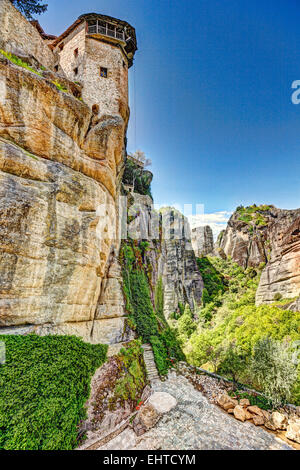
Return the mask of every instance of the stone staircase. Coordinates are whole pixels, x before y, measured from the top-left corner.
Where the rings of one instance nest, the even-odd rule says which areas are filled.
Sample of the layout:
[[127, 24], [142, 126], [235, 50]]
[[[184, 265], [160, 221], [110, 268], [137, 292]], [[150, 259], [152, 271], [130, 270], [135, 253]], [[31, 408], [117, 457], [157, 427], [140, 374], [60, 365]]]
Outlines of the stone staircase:
[[155, 381], [159, 380], [159, 377], [154, 358], [154, 356], [151, 345], [149, 344], [143, 344], [142, 347], [144, 351], [144, 359], [146, 367], [148, 378], [151, 384], [154, 380]]

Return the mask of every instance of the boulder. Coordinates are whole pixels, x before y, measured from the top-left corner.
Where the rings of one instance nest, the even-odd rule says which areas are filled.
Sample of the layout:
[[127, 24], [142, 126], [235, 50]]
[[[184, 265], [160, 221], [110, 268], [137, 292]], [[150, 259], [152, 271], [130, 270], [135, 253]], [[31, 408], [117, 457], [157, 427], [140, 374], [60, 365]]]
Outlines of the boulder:
[[234, 408], [231, 408], [227, 410], [228, 414], [234, 414]]
[[246, 420], [250, 420], [254, 418], [252, 417], [255, 415], [253, 415], [247, 410], [245, 410]]
[[276, 411], [272, 413], [271, 420], [277, 430], [286, 430], [287, 428], [288, 421], [286, 416], [284, 414], [280, 413], [277, 411]]
[[177, 400], [171, 395], [165, 392], [155, 392], [149, 399], [148, 404], [153, 407], [154, 410], [159, 414], [163, 414], [168, 412], [172, 409], [177, 405]]
[[133, 421], [132, 425], [133, 429], [137, 436], [140, 436], [153, 427], [154, 427], [157, 422], [158, 422], [161, 415], [154, 409], [152, 405], [148, 403], [149, 404], [144, 405], [138, 413]]
[[229, 409], [233, 408], [238, 405], [238, 401], [233, 399], [230, 400], [224, 404], [223, 408], [226, 412]]
[[244, 408], [248, 408], [246, 407], [250, 406], [250, 401], [247, 399], [241, 399], [239, 403], [241, 407], [242, 406]]
[[227, 411], [232, 408], [233, 408], [238, 405], [238, 401], [229, 396], [227, 393], [223, 393], [225, 394], [220, 395], [217, 400], [217, 404], [225, 410]]
[[265, 420], [262, 416], [256, 415], [254, 415], [253, 418], [253, 422], [256, 426], [260, 426], [264, 425], [265, 421]]
[[269, 421], [271, 416], [270, 417], [270, 413], [269, 412], [265, 410], [261, 410], [265, 419], [265, 421]]
[[151, 404], [146, 404], [140, 411], [138, 414], [139, 415], [139, 419], [141, 423], [146, 429], [150, 429], [151, 428], [156, 424], [159, 419], [160, 415], [156, 410]]
[[295, 421], [297, 422], [293, 422], [289, 424], [288, 424], [287, 428], [286, 437], [300, 444], [300, 420]]
[[263, 411], [257, 406], [256, 405], [254, 406], [250, 406], [246, 409], [252, 414], [257, 415], [263, 417], [264, 417]]
[[274, 431], [276, 431], [276, 427], [275, 426], [271, 420], [267, 421], [266, 421], [264, 425], [267, 429]]
[[234, 408], [234, 412], [233, 412], [236, 419], [243, 422], [246, 420], [246, 413], [243, 407], [239, 405], [238, 405]]

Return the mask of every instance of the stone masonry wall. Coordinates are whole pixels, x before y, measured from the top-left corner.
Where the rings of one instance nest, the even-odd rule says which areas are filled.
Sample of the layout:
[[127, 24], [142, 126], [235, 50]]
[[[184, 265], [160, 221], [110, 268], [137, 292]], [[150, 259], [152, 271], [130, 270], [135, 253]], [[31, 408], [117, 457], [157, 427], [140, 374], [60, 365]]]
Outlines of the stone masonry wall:
[[[100, 108], [100, 115], [111, 114], [120, 114], [124, 120], [128, 120], [128, 67], [124, 56], [119, 48], [96, 40], [91, 38], [86, 38], [86, 50], [84, 76], [83, 100], [89, 105], [98, 104]], [[100, 66], [108, 68], [108, 78], [100, 77]]]
[[[85, 27], [84, 23], [81, 23], [70, 34], [67, 38], [63, 39], [55, 48], [53, 52], [55, 57], [55, 64], [60, 66], [59, 73], [61, 70], [65, 74], [68, 79], [75, 81], [84, 82], [84, 73], [85, 51]], [[78, 66], [78, 75], [75, 75], [74, 70]], [[76, 58], [74, 51], [78, 48], [78, 54]], [[59, 47], [63, 43], [63, 48], [61, 51]]]
[[9, 0], [0, 0], [0, 48], [6, 51], [19, 55], [32, 56], [41, 64], [47, 68], [53, 70], [54, 64], [54, 56], [51, 50], [43, 40], [35, 27], [29, 23], [26, 19], [12, 4]]

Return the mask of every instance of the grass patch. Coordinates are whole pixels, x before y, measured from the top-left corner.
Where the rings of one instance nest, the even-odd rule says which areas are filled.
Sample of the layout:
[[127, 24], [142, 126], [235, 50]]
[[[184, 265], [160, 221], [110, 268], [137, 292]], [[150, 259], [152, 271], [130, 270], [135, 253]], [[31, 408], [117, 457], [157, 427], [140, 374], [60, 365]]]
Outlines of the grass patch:
[[40, 76], [42, 76], [42, 74], [36, 70], [34, 69], [25, 62], [13, 54], [0, 49], [0, 53], [4, 56], [11, 62], [16, 65], [26, 69]]
[[58, 82], [56, 81], [51, 81], [51, 83], [53, 83], [59, 91], [61, 91], [65, 93], [68, 93], [68, 89], [64, 86]]
[[41, 337], [34, 335], [27, 336], [0, 336], [0, 341], [4, 341], [6, 348], [6, 363], [0, 366], [0, 449], [11, 450], [69, 450], [75, 448], [77, 444], [77, 433], [80, 420], [84, 419], [86, 414], [84, 405], [89, 396], [91, 378], [96, 369], [102, 365], [106, 359], [107, 345], [92, 345], [72, 336], [53, 336]]

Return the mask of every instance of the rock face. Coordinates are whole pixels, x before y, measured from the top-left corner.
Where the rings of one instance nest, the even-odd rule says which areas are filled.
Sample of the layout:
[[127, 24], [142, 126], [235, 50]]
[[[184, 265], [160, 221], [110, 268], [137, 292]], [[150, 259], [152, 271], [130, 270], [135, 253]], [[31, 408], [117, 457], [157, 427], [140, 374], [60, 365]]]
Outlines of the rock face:
[[257, 293], [257, 304], [272, 302], [277, 293], [284, 298], [294, 298], [300, 294], [300, 209], [294, 210], [284, 210], [278, 209], [273, 206], [253, 206], [249, 208], [237, 210], [232, 216], [224, 233], [220, 236], [216, 245], [216, 249], [221, 256], [230, 256], [239, 264], [245, 268], [250, 267], [257, 267], [263, 263], [267, 264], [262, 273], [260, 284]]
[[[45, 78], [12, 64], [5, 59], [0, 59], [0, 176], [1, 180], [0, 201], [0, 325], [3, 333], [74, 334], [89, 342], [116, 343], [130, 339], [132, 335], [127, 327], [122, 284], [121, 268], [118, 261], [119, 241], [118, 230], [118, 198], [124, 154], [124, 143], [127, 124], [119, 114], [102, 116], [97, 120], [89, 107], [72, 95], [58, 90], [49, 78]], [[169, 225], [171, 235], [151, 240], [151, 254], [153, 261], [153, 286], [161, 276], [164, 286], [166, 317], [178, 308], [178, 302], [189, 303], [191, 307], [200, 302], [203, 285], [188, 235], [183, 232], [184, 218], [170, 211], [161, 216]], [[149, 209], [152, 204], [151, 198], [138, 195]], [[178, 224], [180, 237], [175, 236]]]
[[210, 254], [213, 254], [214, 250], [214, 243], [213, 234], [212, 230], [210, 226], [205, 226], [201, 227], [197, 227], [192, 230], [192, 244], [196, 257], [206, 256]]
[[[297, 211], [284, 211], [287, 212], [292, 212], [280, 218], [277, 224], [272, 229], [272, 249], [270, 259], [262, 273], [260, 283], [257, 291], [256, 298], [257, 304], [272, 302], [278, 293], [284, 298], [293, 298], [299, 296], [300, 292], [300, 210]], [[300, 311], [299, 299], [298, 303], [293, 307]]]
[[54, 57], [50, 49], [47, 45], [46, 41], [42, 41], [39, 33], [35, 27], [13, 6], [10, 0], [0, 0], [0, 48], [8, 52], [32, 58], [33, 57], [47, 68], [54, 69]]
[[160, 256], [158, 260], [158, 276], [162, 277], [164, 288], [164, 314], [167, 319], [173, 311], [177, 311], [179, 303], [184, 304], [188, 303], [193, 312], [195, 306], [201, 302], [203, 286], [202, 278], [198, 268], [194, 252], [191, 243], [191, 237], [190, 228], [186, 218], [176, 211], [167, 209], [162, 212], [162, 218], [163, 230]]
[[160, 278], [162, 279], [164, 294], [164, 313], [165, 319], [169, 317], [171, 313], [177, 311], [180, 303], [184, 305], [188, 303], [193, 312], [195, 305], [200, 304], [202, 298], [203, 282], [201, 275], [198, 268], [194, 252], [191, 243], [191, 233], [188, 221], [181, 213], [173, 208], [169, 207], [161, 209], [159, 214], [154, 210], [152, 199], [148, 196], [143, 196], [136, 193], [130, 195], [134, 200], [132, 207], [136, 208], [128, 213], [136, 214], [136, 219], [132, 222], [133, 227], [130, 231], [131, 238], [136, 239], [147, 239], [149, 242], [149, 248], [147, 254], [150, 257], [152, 269], [151, 276], [151, 285], [155, 286]]
[[[71, 95], [58, 90], [50, 81], [2, 59], [0, 63], [0, 176], [1, 180], [0, 201], [0, 327], [11, 327], [28, 325], [40, 334], [53, 333], [76, 334], [91, 342], [117, 342], [123, 340], [126, 335], [120, 272], [116, 261], [118, 252], [116, 206], [119, 176], [124, 154], [124, 141], [127, 124], [119, 114], [103, 116], [99, 121], [95, 119], [89, 107]], [[110, 217], [104, 217], [106, 210]]]

